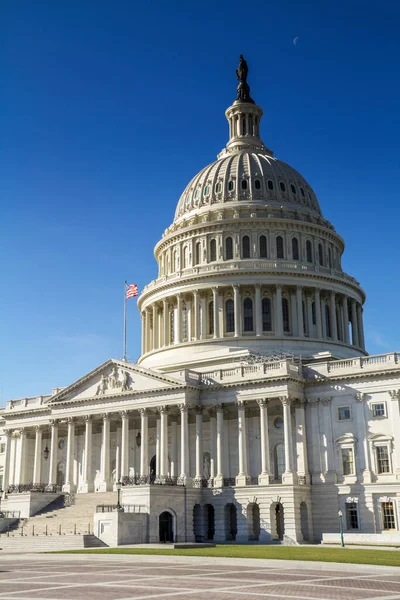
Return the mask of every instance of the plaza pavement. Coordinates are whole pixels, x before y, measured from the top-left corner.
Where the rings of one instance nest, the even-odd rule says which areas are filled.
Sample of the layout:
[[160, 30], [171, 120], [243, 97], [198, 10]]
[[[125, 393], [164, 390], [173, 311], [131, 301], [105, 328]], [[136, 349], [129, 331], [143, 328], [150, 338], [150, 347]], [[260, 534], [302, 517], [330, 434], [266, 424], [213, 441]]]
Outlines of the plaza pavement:
[[208, 557], [152, 556], [126, 555], [70, 555], [0, 555], [0, 600], [15, 600], [20, 598], [26, 600], [91, 600], [95, 599], [142, 600], [161, 598], [168, 600], [260, 600], [264, 598], [314, 600], [400, 600], [400, 569], [396, 567], [383, 567], [366, 565], [249, 559], [219, 559]]

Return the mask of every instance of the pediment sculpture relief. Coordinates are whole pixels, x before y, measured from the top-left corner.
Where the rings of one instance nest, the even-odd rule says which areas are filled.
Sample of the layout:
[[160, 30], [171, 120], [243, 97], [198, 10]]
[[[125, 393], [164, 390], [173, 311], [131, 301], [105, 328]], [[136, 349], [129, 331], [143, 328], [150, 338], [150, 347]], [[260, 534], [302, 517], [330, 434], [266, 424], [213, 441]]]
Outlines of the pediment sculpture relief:
[[109, 391], [114, 391], [118, 390], [122, 392], [127, 391], [131, 389], [132, 381], [130, 374], [128, 372], [118, 368], [117, 366], [114, 366], [111, 371], [109, 375], [102, 374], [100, 382], [96, 390], [96, 396], [103, 395]]

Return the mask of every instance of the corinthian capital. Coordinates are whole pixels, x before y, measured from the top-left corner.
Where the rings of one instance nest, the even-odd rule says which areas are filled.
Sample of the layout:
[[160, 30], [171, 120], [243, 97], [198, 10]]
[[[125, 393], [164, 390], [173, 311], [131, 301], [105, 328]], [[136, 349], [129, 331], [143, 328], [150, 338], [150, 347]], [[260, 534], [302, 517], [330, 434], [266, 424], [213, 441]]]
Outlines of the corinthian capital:
[[396, 399], [400, 399], [400, 390], [393, 390], [388, 392], [391, 398], [391, 399], [395, 400]]
[[291, 397], [287, 396], [279, 396], [279, 399], [283, 406], [290, 406], [291, 404]]

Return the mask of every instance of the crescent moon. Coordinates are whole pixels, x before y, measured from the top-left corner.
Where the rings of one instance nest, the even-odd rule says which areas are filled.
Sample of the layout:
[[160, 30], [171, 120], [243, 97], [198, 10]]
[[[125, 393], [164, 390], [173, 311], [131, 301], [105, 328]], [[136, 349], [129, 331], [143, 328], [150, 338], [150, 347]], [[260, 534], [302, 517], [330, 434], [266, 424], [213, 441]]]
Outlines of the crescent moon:
[[297, 42], [299, 38], [299, 36], [297, 36], [293, 39], [293, 43], [296, 47], [297, 43]]

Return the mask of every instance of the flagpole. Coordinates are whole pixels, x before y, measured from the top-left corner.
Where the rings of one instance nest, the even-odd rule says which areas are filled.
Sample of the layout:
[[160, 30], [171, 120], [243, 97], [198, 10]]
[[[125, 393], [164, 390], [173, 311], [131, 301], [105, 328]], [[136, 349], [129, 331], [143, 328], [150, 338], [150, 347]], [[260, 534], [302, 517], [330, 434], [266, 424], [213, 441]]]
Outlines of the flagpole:
[[126, 299], [127, 281], [125, 281], [124, 284], [124, 330], [123, 349], [123, 361], [127, 362], [126, 347]]

